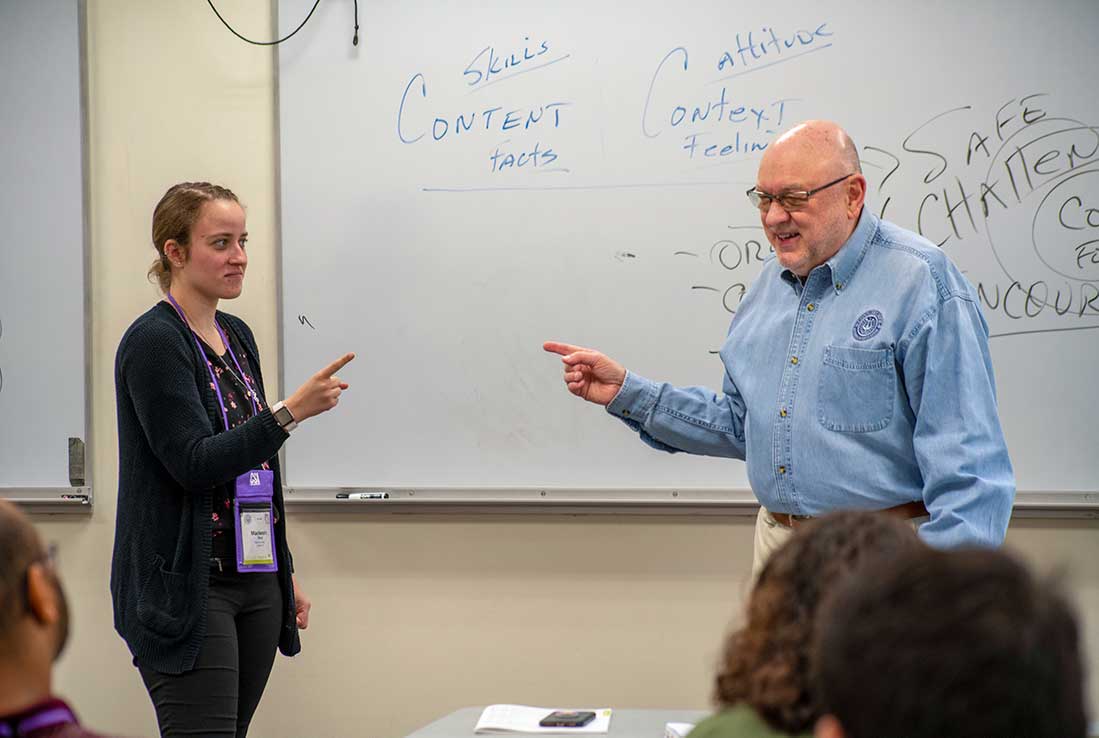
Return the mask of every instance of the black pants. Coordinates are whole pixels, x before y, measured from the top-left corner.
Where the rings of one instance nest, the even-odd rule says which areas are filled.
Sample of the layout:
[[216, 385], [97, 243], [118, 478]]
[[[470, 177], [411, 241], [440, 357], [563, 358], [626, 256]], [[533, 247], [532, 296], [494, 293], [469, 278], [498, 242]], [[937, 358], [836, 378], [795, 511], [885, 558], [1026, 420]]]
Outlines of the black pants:
[[244, 737], [267, 682], [273, 664], [282, 622], [282, 598], [276, 573], [211, 572], [207, 618], [207, 633], [193, 670], [177, 675], [165, 674], [137, 665], [154, 704], [161, 736], [211, 736]]

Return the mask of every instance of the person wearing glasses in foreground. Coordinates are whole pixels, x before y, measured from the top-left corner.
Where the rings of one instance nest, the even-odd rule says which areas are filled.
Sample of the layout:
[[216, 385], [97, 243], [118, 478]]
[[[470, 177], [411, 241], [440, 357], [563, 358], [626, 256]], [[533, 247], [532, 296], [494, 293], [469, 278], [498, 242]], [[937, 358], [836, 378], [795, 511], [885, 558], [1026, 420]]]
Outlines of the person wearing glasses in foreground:
[[596, 350], [550, 341], [543, 349], [563, 356], [565, 384], [572, 394], [601, 405], [640, 434], [642, 441], [660, 450], [745, 459], [750, 484], [761, 505], [756, 524], [754, 574], [799, 521], [839, 509], [885, 510], [905, 518], [924, 518], [919, 535], [932, 546], [999, 545], [1004, 538], [1014, 499], [1014, 477], [997, 411], [987, 327], [973, 287], [940, 249], [920, 236], [874, 216], [864, 205], [867, 188], [855, 145], [845, 131], [832, 121], [807, 121], [780, 136], [764, 151], [755, 186], [747, 193], [775, 253], [741, 301], [720, 353], [725, 369], [723, 392], [654, 382], [632, 372]]
[[52, 692], [52, 667], [64, 650], [69, 634], [69, 612], [63, 588], [54, 564], [52, 550], [44, 544], [30, 520], [11, 502], [0, 499], [0, 736], [19, 736], [23, 738], [99, 738], [97, 734], [82, 727], [72, 709]]

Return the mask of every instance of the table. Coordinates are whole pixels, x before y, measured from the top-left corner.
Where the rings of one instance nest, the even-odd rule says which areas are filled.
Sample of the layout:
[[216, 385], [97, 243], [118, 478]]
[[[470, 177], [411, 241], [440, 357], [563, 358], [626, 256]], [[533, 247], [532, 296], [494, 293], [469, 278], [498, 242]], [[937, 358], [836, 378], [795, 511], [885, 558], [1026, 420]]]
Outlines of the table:
[[[665, 724], [669, 722], [681, 722], [696, 723], [710, 713], [705, 710], [618, 709], [614, 708], [610, 729], [606, 735], [610, 738], [663, 738]], [[484, 706], [462, 708], [410, 734], [407, 738], [481, 738], [473, 732]], [[533, 734], [513, 734], [519, 736]]]

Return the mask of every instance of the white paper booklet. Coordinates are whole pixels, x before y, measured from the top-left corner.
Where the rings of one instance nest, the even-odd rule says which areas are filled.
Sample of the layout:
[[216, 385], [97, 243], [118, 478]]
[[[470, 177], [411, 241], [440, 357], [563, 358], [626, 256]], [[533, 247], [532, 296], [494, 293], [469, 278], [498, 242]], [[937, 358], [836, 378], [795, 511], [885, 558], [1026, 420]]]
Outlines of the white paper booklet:
[[694, 723], [678, 722], [667, 722], [665, 728], [665, 734], [664, 738], [686, 738], [694, 727]]
[[508, 704], [499, 704], [486, 707], [476, 725], [475, 734], [529, 734], [552, 735], [575, 735], [604, 734], [608, 733], [613, 710], [610, 708], [582, 708], [595, 713], [595, 718], [587, 725], [575, 727], [541, 727], [539, 722], [555, 711], [556, 709]]

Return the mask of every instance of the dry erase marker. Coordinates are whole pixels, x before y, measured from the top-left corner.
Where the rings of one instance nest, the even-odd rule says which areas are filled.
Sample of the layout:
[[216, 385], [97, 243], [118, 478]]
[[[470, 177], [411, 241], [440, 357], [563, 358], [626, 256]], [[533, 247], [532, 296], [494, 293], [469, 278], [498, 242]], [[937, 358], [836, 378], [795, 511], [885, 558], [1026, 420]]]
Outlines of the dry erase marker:
[[389, 492], [357, 492], [355, 493], [338, 493], [335, 499], [360, 500], [372, 500], [389, 499]]

